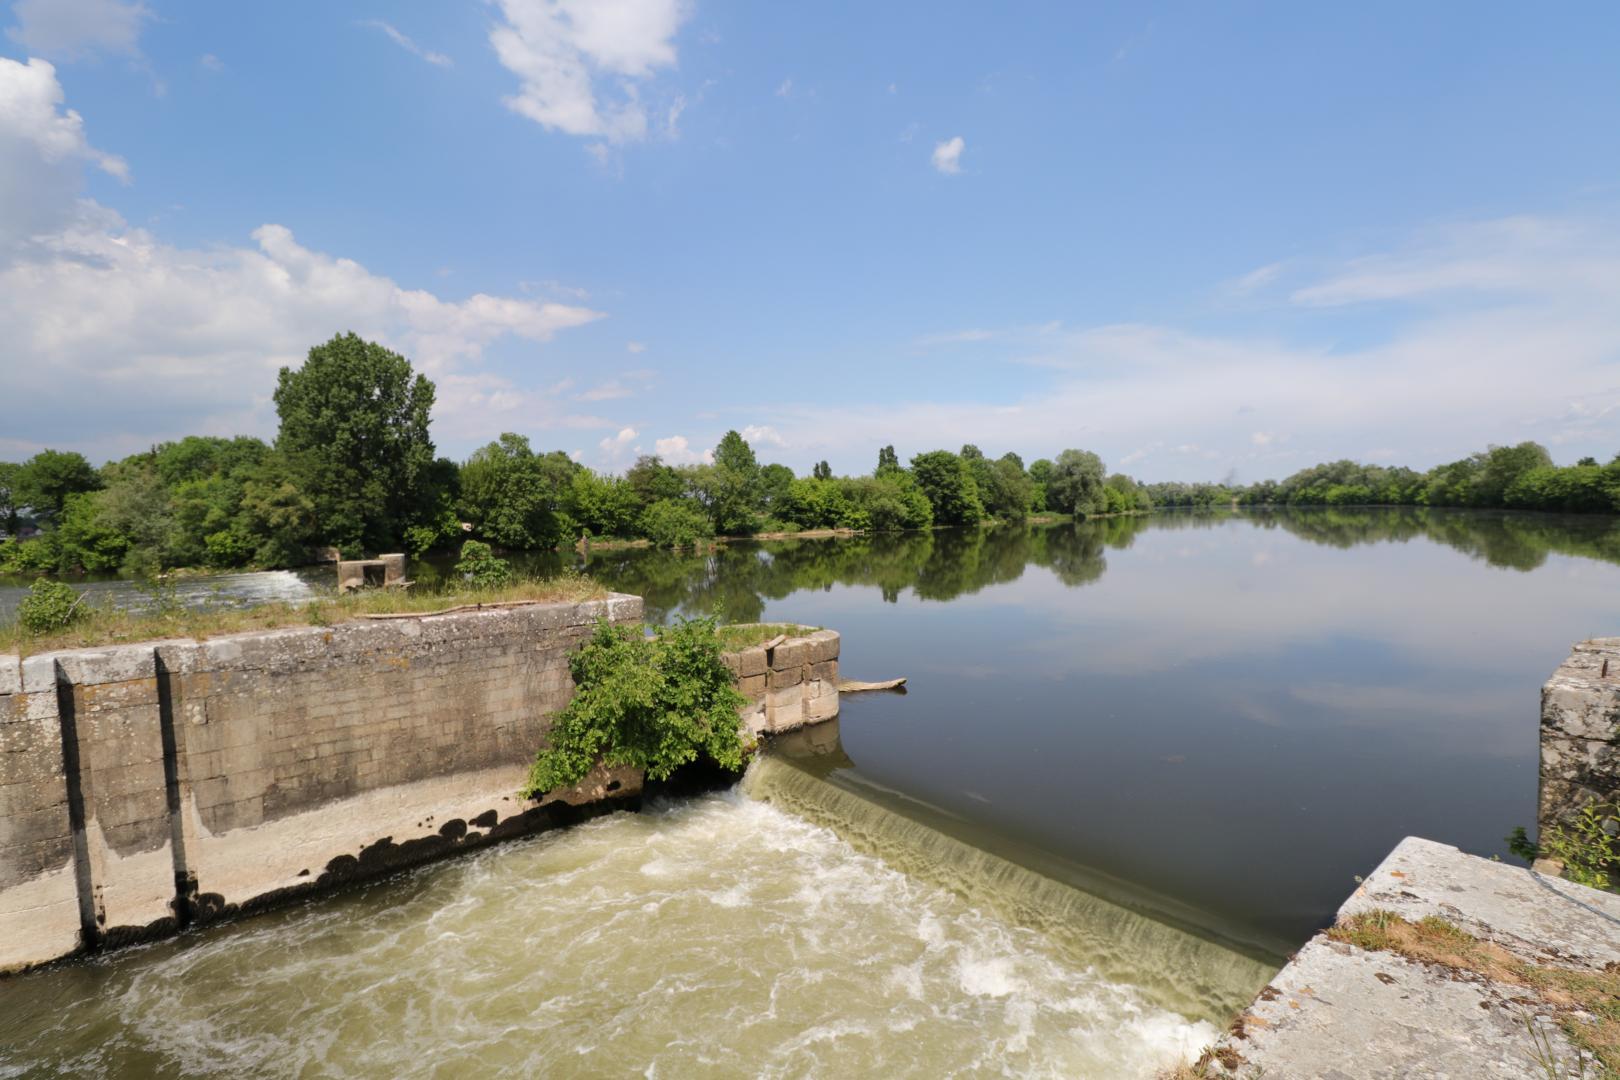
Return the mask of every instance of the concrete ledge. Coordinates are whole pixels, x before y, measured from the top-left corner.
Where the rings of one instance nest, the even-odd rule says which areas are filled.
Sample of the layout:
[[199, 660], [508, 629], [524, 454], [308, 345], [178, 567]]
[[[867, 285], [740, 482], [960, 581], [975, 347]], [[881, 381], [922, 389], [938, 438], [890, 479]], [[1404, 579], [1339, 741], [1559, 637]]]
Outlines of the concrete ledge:
[[247, 632], [201, 641], [173, 640], [0, 658], [0, 972], [33, 966], [79, 951], [123, 944], [507, 836], [548, 828], [636, 803], [642, 785], [639, 771], [599, 769], [575, 788], [532, 804], [516, 794], [555, 714], [574, 694], [567, 661], [598, 619], [638, 620], [641, 598], [616, 594], [597, 601], [479, 609], [448, 614]]
[[[1286, 1077], [1292, 1080], [1367, 1078], [1485, 1078], [1509, 1080], [1545, 1075], [1526, 1024], [1533, 1022], [1560, 1062], [1573, 1069], [1578, 1054], [1543, 1005], [1521, 986], [1495, 983], [1471, 972], [1414, 962], [1394, 953], [1364, 950], [1319, 934], [1300, 950], [1214, 1048], [1206, 1075], [1220, 1077]], [[1403, 840], [1339, 909], [1339, 919], [1375, 910], [1388, 910], [1413, 923], [1434, 915], [1533, 964], [1600, 971], [1620, 960], [1620, 897], [1461, 852], [1456, 848], [1417, 838]]]

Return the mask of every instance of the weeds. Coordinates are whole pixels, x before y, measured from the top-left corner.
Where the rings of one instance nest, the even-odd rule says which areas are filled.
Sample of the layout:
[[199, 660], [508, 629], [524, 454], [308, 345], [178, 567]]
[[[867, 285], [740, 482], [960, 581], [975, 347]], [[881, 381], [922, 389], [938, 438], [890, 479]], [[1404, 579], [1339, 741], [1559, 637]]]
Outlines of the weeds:
[[[1434, 915], [1413, 923], [1390, 911], [1375, 910], [1352, 915], [1326, 932], [1329, 938], [1371, 951], [1389, 951], [1415, 961], [1481, 976], [1492, 982], [1534, 991], [1542, 1008], [1558, 1017], [1559, 1027], [1575, 1046], [1581, 1078], [1589, 1060], [1596, 1063], [1600, 1080], [1620, 1080], [1620, 969], [1600, 972], [1535, 964], [1522, 960], [1501, 946], [1478, 938]], [[1550, 1035], [1526, 1021], [1533, 1045], [1532, 1060], [1561, 1080], [1571, 1075], [1561, 1069]]]
[[188, 609], [178, 605], [159, 605], [152, 610], [128, 611], [83, 606], [72, 624], [35, 633], [20, 624], [0, 627], [0, 653], [33, 653], [65, 648], [94, 647], [179, 637], [202, 639], [232, 633], [295, 626], [330, 626], [367, 615], [428, 614], [454, 606], [530, 602], [577, 602], [605, 597], [608, 592], [590, 579], [573, 573], [552, 578], [530, 580], [499, 587], [464, 587], [441, 593], [421, 593], [397, 589], [360, 591], [343, 596], [325, 597], [303, 604], [276, 602], [241, 608]]
[[778, 636], [796, 637], [810, 633], [819, 628], [790, 624], [741, 624], [722, 626], [717, 630], [722, 647], [726, 651], [737, 651], [767, 642]]

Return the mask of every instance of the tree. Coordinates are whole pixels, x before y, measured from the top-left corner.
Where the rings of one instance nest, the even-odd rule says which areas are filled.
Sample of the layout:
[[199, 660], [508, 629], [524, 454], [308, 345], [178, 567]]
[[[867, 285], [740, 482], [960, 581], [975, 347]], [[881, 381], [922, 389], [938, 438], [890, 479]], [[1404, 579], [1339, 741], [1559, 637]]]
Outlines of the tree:
[[930, 504], [934, 523], [942, 525], [974, 525], [985, 517], [977, 486], [968, 463], [958, 456], [943, 449], [917, 455], [911, 459], [912, 474]]
[[69, 496], [98, 490], [102, 485], [99, 475], [84, 456], [76, 452], [46, 449], [24, 462], [15, 480], [17, 501], [35, 511], [55, 518], [62, 513]]
[[792, 469], [784, 465], [774, 463], [763, 466], [759, 473], [759, 501], [767, 513], [775, 515], [795, 478]]
[[882, 476], [900, 472], [901, 468], [893, 444], [880, 448], [877, 465], [874, 476]]
[[477, 534], [504, 548], [527, 550], [556, 545], [564, 536], [572, 534], [573, 523], [562, 509], [572, 492], [573, 474], [582, 468], [558, 450], [542, 456], [533, 452], [526, 437], [508, 432], [473, 453], [460, 470], [461, 509]]
[[1031, 497], [1031, 508], [1037, 510], [1052, 510], [1049, 500], [1049, 486], [1053, 465], [1049, 459], [1040, 458], [1031, 463], [1027, 470], [1033, 486]]
[[1534, 441], [1526, 441], [1511, 447], [1490, 446], [1484, 456], [1483, 466], [1474, 478], [1472, 500], [1477, 506], [1502, 506], [1506, 492], [1520, 476], [1532, 470], [1552, 466], [1551, 458], [1546, 449]]
[[625, 480], [633, 493], [637, 506], [643, 510], [656, 502], [679, 499], [684, 493], [684, 484], [679, 474], [655, 455], [641, 455], [626, 473]]
[[815, 464], [812, 471], [812, 478], [819, 480], [831, 480], [833, 475], [830, 466], [827, 461], [823, 460]]
[[1053, 467], [1048, 484], [1049, 500], [1054, 507], [1078, 517], [1082, 517], [1103, 512], [1106, 504], [1103, 492], [1105, 470], [1101, 460], [1095, 453], [1074, 449], [1066, 449], [1059, 456]]
[[1028, 514], [1033, 486], [1016, 454], [1009, 453], [992, 463], [981, 459], [975, 472], [983, 475], [976, 478], [986, 510], [991, 516], [1004, 521], [1023, 521]]
[[411, 514], [420, 504], [420, 488], [435, 457], [428, 427], [435, 387], [396, 352], [347, 332], [311, 349], [302, 368], [281, 368], [274, 399], [281, 425], [275, 448], [284, 456], [299, 489], [314, 505], [319, 537], [348, 551], [389, 549], [398, 546]]
[[731, 469], [744, 479], [751, 481], [757, 477], [759, 466], [753, 450], [743, 437], [736, 430], [728, 430], [716, 446], [713, 463], [718, 467]]
[[19, 463], [0, 462], [0, 531], [9, 536], [15, 536], [20, 526], [20, 503], [17, 490], [22, 467]]

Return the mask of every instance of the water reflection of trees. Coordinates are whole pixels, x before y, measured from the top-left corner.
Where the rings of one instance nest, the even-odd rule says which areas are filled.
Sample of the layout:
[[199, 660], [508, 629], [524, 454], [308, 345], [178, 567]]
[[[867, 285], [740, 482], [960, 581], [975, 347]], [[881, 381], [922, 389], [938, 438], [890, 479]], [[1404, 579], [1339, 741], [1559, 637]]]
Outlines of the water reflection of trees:
[[[1124, 518], [1049, 527], [1017, 526], [833, 539], [814, 539], [732, 544], [711, 552], [679, 554], [642, 549], [593, 552], [585, 569], [610, 587], [643, 596], [649, 619], [662, 620], [672, 613], [719, 612], [726, 620], [760, 620], [768, 601], [834, 585], [875, 587], [887, 602], [896, 602], [906, 590], [924, 601], [943, 601], [1018, 579], [1030, 564], [1050, 568], [1065, 585], [1078, 586], [1097, 580], [1105, 570], [1104, 550], [1128, 545], [1148, 519]], [[549, 569], [537, 563], [531, 570]]]
[[1419, 536], [1446, 545], [1492, 566], [1527, 571], [1541, 567], [1549, 554], [1563, 554], [1620, 563], [1620, 520], [1610, 517], [1410, 508], [1353, 508], [1312, 510], [1256, 511], [1243, 515], [1261, 528], [1279, 528], [1314, 543], [1344, 548], [1385, 541], [1404, 542]]
[[[646, 549], [599, 549], [583, 560], [572, 552], [517, 556], [521, 569], [542, 575], [577, 566], [613, 589], [643, 596], [649, 620], [663, 621], [673, 613], [697, 614], [716, 612], [729, 621], [759, 621], [769, 601], [836, 585], [873, 587], [891, 604], [907, 592], [924, 601], [945, 601], [1020, 578], [1030, 564], [1048, 569], [1067, 587], [1085, 586], [1099, 579], [1106, 570], [1106, 550], [1129, 548], [1138, 534], [1147, 530], [1208, 529], [1229, 521], [1231, 512], [1176, 512], [1047, 526], [1009, 526], [843, 538], [737, 543], [702, 553], [676, 553]], [[1315, 544], [1339, 547], [1427, 538], [1499, 567], [1534, 570], [1553, 552], [1620, 562], [1620, 519], [1415, 508], [1298, 508], [1273, 511], [1255, 510], [1238, 515], [1260, 529], [1280, 529]], [[411, 572], [427, 588], [435, 587], [445, 568], [421, 562]]]

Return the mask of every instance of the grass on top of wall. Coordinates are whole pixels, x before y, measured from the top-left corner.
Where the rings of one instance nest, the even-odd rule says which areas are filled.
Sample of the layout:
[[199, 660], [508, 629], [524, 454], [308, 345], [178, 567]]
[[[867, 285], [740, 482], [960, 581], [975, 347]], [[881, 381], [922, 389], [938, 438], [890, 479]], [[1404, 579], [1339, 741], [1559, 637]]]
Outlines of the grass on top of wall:
[[718, 627], [717, 633], [724, 651], [733, 652], [762, 644], [778, 636], [797, 637], [811, 633], [820, 628], [788, 623], [773, 623], [769, 624], [735, 624]]
[[302, 603], [274, 602], [238, 608], [187, 609], [166, 598], [159, 588], [151, 610], [125, 611], [102, 607], [84, 607], [66, 628], [32, 635], [15, 623], [0, 627], [0, 654], [29, 654], [61, 649], [95, 647], [174, 638], [204, 639], [232, 633], [300, 626], [331, 626], [368, 615], [428, 614], [459, 606], [529, 602], [578, 602], [605, 598], [609, 591], [594, 581], [576, 573], [551, 578], [526, 580], [492, 588], [463, 587], [435, 593], [395, 589], [368, 589], [341, 596], [326, 596]]

